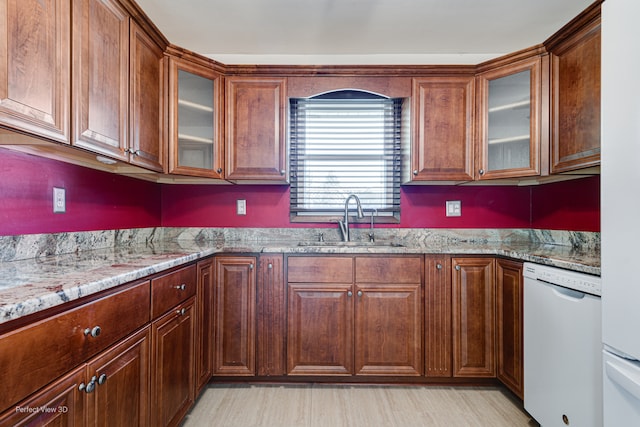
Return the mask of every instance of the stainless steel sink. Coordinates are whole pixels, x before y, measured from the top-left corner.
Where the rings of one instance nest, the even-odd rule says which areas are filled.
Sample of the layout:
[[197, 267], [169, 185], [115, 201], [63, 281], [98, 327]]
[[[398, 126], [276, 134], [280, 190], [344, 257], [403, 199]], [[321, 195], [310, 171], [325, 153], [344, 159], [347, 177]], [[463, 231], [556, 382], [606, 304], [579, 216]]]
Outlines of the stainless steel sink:
[[370, 242], [366, 241], [330, 241], [322, 242], [316, 241], [318, 242], [299, 242], [297, 246], [308, 247], [404, 247], [404, 245], [400, 243], [395, 242], [381, 241]]

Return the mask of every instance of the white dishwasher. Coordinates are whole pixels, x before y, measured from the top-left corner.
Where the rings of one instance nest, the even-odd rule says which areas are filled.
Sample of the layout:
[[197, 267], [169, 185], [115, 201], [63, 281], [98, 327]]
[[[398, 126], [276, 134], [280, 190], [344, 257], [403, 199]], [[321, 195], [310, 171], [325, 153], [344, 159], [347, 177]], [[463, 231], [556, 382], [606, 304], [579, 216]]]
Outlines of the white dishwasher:
[[564, 426], [593, 427], [602, 427], [602, 382], [601, 283], [599, 277], [532, 263], [524, 263], [524, 408], [544, 427]]

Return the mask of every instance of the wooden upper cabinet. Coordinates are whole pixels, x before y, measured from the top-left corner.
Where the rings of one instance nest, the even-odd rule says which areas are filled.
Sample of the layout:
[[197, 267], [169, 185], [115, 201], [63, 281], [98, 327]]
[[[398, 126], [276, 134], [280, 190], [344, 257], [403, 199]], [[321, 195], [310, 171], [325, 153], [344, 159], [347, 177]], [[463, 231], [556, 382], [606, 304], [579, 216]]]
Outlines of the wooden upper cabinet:
[[226, 82], [226, 111], [225, 139], [226, 165], [225, 178], [232, 181], [263, 181], [285, 183], [289, 180], [286, 171], [286, 78], [250, 77], [227, 77]]
[[163, 173], [166, 166], [166, 133], [167, 126], [166, 119], [167, 67], [162, 48], [155, 43], [137, 24], [131, 21], [130, 30], [130, 69], [129, 74], [130, 82], [129, 95], [130, 109], [129, 132], [130, 163]]
[[4, 126], [65, 143], [69, 142], [70, 68], [70, 2], [66, 0], [0, 0], [0, 123]]
[[129, 76], [129, 15], [117, 2], [110, 0], [79, 0], [73, 2], [73, 90], [73, 133], [72, 144], [92, 151], [125, 161], [129, 160], [127, 131]]
[[216, 178], [223, 178], [224, 159], [223, 154], [224, 142], [223, 119], [223, 79], [220, 74], [207, 67], [182, 59], [171, 57], [169, 69], [169, 173]]
[[494, 258], [452, 258], [452, 269], [453, 351], [453, 376], [458, 377], [495, 377], [495, 314], [495, 287], [494, 283], [495, 267]]
[[480, 180], [487, 179], [519, 177], [541, 175], [541, 145], [548, 146], [547, 136], [542, 130], [543, 101], [549, 98], [543, 95], [543, 70], [543, 63], [548, 64], [547, 57], [537, 56], [483, 72], [476, 77], [477, 99], [477, 165], [476, 178]]
[[551, 138], [550, 165], [552, 173], [562, 172], [599, 165], [600, 161], [600, 125], [601, 103], [600, 88], [601, 84], [600, 71], [601, 60], [600, 5], [598, 4], [588, 9], [554, 36], [547, 44], [551, 60]]
[[452, 77], [426, 77], [413, 79], [412, 94], [412, 136], [410, 160], [407, 164], [408, 171], [405, 175], [405, 182], [433, 181], [469, 181], [474, 179], [473, 164], [473, 136], [472, 127], [474, 112], [474, 76], [454, 76]]

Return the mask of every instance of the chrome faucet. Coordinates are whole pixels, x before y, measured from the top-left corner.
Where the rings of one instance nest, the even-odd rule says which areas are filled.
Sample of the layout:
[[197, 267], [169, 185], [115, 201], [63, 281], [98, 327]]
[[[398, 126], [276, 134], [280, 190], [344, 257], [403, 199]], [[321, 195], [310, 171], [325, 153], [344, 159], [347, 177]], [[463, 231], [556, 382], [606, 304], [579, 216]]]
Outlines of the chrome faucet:
[[344, 216], [344, 220], [338, 222], [342, 235], [342, 239], [346, 242], [350, 241], [349, 225], [348, 210], [349, 203], [352, 198], [355, 199], [357, 206], [357, 218], [361, 219], [364, 218], [363, 209], [362, 211], [361, 203], [359, 199], [356, 195], [352, 194], [347, 197], [345, 201]]

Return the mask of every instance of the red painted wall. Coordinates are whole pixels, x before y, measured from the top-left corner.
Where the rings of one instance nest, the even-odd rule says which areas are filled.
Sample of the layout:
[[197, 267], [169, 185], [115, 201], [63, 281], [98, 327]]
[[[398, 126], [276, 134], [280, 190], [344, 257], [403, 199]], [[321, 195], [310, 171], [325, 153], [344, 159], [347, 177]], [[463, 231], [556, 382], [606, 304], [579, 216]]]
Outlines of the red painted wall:
[[[10, 235], [131, 228], [153, 227], [161, 225], [161, 188], [157, 184], [15, 152], [0, 147], [0, 235]], [[66, 214], [53, 213], [52, 187], [65, 187], [66, 197]]]
[[584, 231], [600, 231], [600, 175], [592, 177], [532, 187], [531, 201], [532, 211], [531, 228]]
[[[0, 148], [0, 235], [8, 235], [163, 226], [192, 227], [334, 227], [332, 224], [289, 223], [289, 190], [287, 186], [263, 185], [161, 185], [19, 153]], [[530, 187], [494, 186], [407, 186], [402, 188], [401, 203], [401, 223], [393, 227], [412, 228], [531, 228], [600, 231], [600, 178], [596, 177]], [[67, 214], [52, 214], [52, 190], [54, 186], [66, 188]], [[461, 200], [463, 216], [459, 217], [445, 217], [445, 200]], [[237, 199], [246, 199], [247, 215], [238, 217], [235, 213]]]

